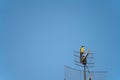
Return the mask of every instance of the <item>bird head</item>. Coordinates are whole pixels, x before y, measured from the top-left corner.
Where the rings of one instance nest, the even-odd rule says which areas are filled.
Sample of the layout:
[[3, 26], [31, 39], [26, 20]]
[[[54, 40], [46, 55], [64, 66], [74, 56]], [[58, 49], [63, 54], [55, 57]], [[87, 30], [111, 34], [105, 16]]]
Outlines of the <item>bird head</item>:
[[86, 46], [82, 45], [81, 48]]

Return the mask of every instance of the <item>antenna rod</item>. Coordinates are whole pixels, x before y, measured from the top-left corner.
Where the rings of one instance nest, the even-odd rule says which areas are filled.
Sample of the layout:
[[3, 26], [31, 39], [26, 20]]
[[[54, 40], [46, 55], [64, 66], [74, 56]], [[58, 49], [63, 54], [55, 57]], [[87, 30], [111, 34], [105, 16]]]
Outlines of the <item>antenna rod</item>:
[[86, 80], [86, 64], [84, 64], [84, 80]]

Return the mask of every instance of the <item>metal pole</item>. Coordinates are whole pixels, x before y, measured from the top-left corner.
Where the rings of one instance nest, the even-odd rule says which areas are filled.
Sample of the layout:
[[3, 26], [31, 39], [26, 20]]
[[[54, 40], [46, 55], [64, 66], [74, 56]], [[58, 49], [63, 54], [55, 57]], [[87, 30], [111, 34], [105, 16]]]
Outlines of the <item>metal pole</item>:
[[84, 80], [86, 80], [86, 64], [84, 64]]

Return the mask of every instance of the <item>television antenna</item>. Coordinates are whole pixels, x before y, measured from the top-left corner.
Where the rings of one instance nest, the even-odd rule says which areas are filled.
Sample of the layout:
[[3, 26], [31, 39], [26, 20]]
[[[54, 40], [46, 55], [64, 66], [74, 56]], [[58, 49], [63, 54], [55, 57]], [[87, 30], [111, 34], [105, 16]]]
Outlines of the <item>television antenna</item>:
[[[74, 51], [74, 61], [75, 65], [79, 66], [79, 67], [83, 68], [83, 70], [79, 70], [71, 68], [72, 67], [65, 66], [65, 76], [64, 80], [87, 80], [88, 77], [88, 80], [106, 80], [107, 75], [105, 74], [108, 72], [104, 71], [90, 71], [90, 67], [91, 68], [95, 67], [94, 64], [93, 58], [94, 60], [93, 52], [92, 54], [89, 48], [85, 54], [85, 48], [84, 50], [85, 46], [82, 45], [80, 49], [80, 51]], [[78, 75], [79, 72], [80, 75]], [[80, 76], [82, 77], [79, 77]], [[75, 79], [76, 78], [78, 79]]]

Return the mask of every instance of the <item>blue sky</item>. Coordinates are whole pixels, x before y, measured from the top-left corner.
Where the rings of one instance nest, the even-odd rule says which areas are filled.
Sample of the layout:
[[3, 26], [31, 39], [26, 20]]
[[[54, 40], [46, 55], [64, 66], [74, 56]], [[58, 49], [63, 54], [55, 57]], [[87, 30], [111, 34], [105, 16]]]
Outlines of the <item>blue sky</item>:
[[120, 64], [119, 62], [120, 50], [119, 52], [120, 45], [119, 41], [120, 41], [120, 12], [120, 0], [89, 0], [85, 1], [81, 0], [26, 0], [1, 0], [0, 3], [0, 80], [64, 80], [64, 64], [75, 68], [73, 60], [73, 50], [78, 50], [83, 43], [86, 47], [86, 49], [90, 48], [93, 53], [94, 53], [96, 66], [95, 70], [104, 70], [108, 71], [108, 80], [119, 80], [120, 69], [119, 71]]

